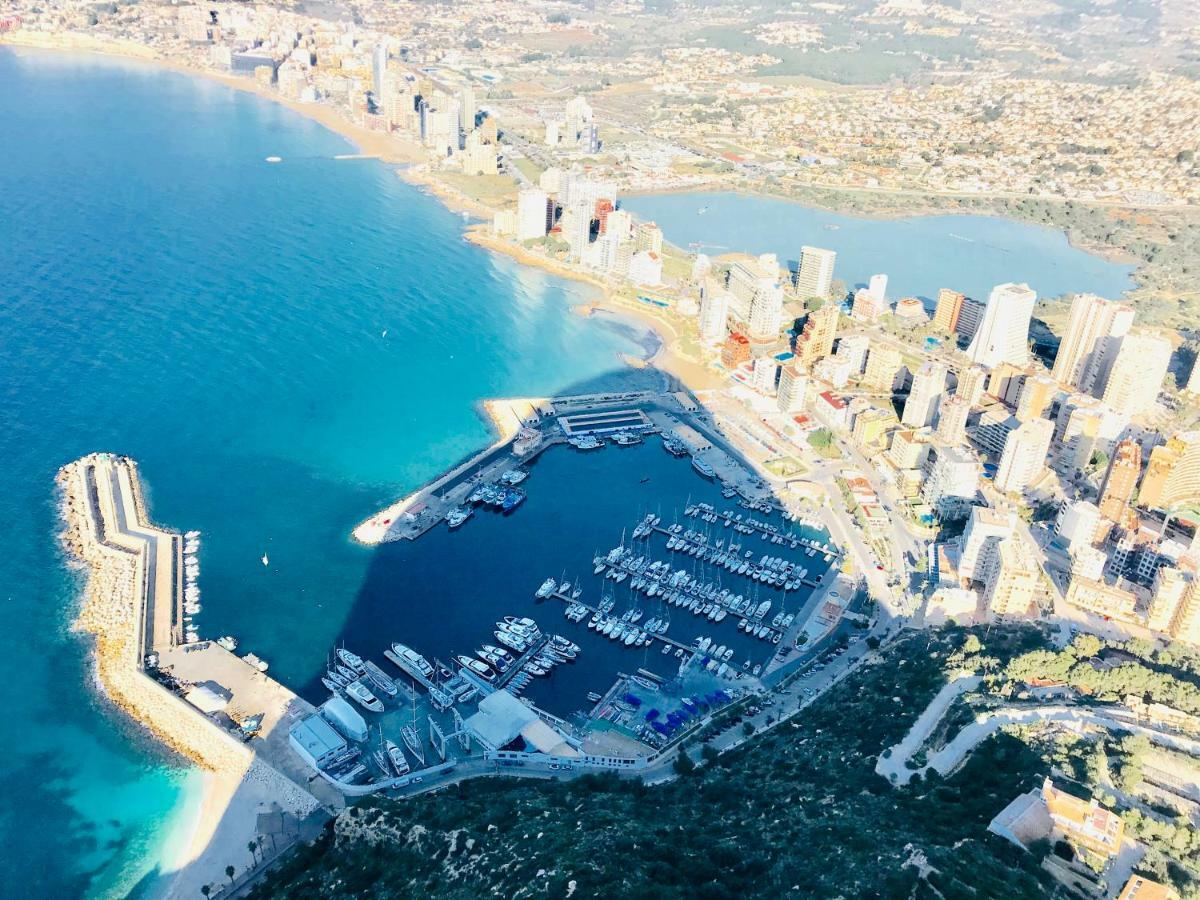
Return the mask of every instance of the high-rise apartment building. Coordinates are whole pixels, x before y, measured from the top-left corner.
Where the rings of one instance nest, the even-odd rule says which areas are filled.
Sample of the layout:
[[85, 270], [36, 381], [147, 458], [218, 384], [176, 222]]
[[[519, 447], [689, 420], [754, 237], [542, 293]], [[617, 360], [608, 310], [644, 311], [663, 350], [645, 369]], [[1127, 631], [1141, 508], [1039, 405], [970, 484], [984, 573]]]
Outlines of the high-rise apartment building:
[[810, 371], [816, 363], [832, 353], [839, 317], [839, 310], [836, 304], [827, 303], [807, 316], [802, 332], [797, 339], [795, 354], [799, 363], [806, 371]]
[[984, 600], [989, 613], [996, 616], [1026, 616], [1034, 604], [1038, 591], [1040, 576], [1039, 566], [1028, 546], [1015, 534], [998, 542], [995, 553], [990, 555], [988, 569], [983, 580], [985, 585]]
[[972, 366], [959, 373], [955, 396], [963, 398], [970, 407], [978, 406], [982, 400], [986, 389], [987, 377], [986, 370], [978, 366]]
[[1100, 365], [1098, 357], [1105, 339], [1123, 337], [1129, 330], [1134, 318], [1133, 307], [1090, 294], [1080, 294], [1074, 298], [1066, 328], [1055, 358], [1052, 374], [1055, 379], [1062, 384], [1088, 390], [1083, 386], [1089, 371]]
[[984, 580], [984, 574], [990, 570], [991, 558], [1000, 542], [1013, 534], [1016, 526], [1016, 517], [1014, 511], [983, 506], [973, 506], [961, 540], [962, 550], [960, 556], [958, 574], [967, 583]]
[[1192, 574], [1170, 565], [1164, 565], [1157, 570], [1152, 587], [1152, 594], [1147, 613], [1147, 627], [1154, 631], [1165, 632], [1169, 631], [1194, 579]]
[[884, 311], [883, 303], [868, 289], [858, 289], [854, 294], [850, 315], [853, 320], [869, 323], [874, 323]]
[[1028, 340], [1031, 319], [1037, 295], [1028, 285], [1008, 283], [995, 287], [989, 296], [982, 320], [968, 348], [968, 355], [974, 363], [991, 367], [1007, 362], [1017, 366], [1024, 366], [1029, 360]]
[[773, 340], [778, 338], [782, 324], [784, 295], [783, 285], [777, 280], [760, 283], [750, 302], [747, 323], [750, 336], [758, 340]]
[[973, 338], [984, 318], [985, 302], [969, 297], [965, 297], [960, 307], [955, 329], [956, 334], [967, 339]]
[[963, 305], [966, 298], [962, 293], [946, 288], [939, 289], [932, 325], [941, 330], [952, 334], [956, 331]]
[[856, 334], [842, 337], [838, 342], [835, 356], [848, 365], [850, 375], [860, 375], [864, 370], [870, 347], [870, 340], [866, 335]]
[[964, 444], [966, 439], [966, 427], [970, 411], [970, 406], [965, 399], [957, 395], [951, 396], [943, 395], [939, 404], [936, 436], [941, 442], [953, 446], [958, 446]]
[[551, 225], [552, 208], [548, 195], [539, 188], [525, 188], [519, 192], [517, 210], [517, 240], [522, 241], [541, 238], [546, 235]]
[[1019, 420], [1026, 421], [1043, 417], [1053, 401], [1055, 396], [1059, 389], [1058, 383], [1051, 377], [1044, 375], [1025, 376], [1021, 384], [1016, 415]]
[[1169, 509], [1181, 503], [1190, 503], [1200, 501], [1200, 430], [1174, 434], [1165, 444], [1155, 447], [1151, 453], [1138, 499], [1139, 505], [1151, 509]]
[[797, 413], [804, 409], [808, 380], [807, 375], [794, 364], [790, 363], [781, 368], [778, 387], [777, 404], [780, 411], [787, 414]]
[[902, 357], [899, 351], [889, 345], [878, 342], [872, 342], [867, 358], [863, 377], [861, 383], [865, 389], [882, 392], [891, 392], [900, 371], [903, 367]]
[[931, 448], [925, 464], [925, 479], [921, 488], [921, 496], [939, 518], [947, 520], [962, 518], [971, 509], [978, 491], [979, 471], [978, 463], [968, 452], [957, 446]]
[[1142, 334], [1130, 334], [1122, 337], [1108, 371], [1103, 394], [1103, 401], [1116, 411], [1132, 416], [1149, 411], [1156, 406], [1159, 392], [1166, 376], [1172, 352], [1172, 345], [1165, 338]]
[[887, 296], [888, 276], [885, 274], [878, 274], [871, 276], [868, 286], [868, 290], [878, 301], [881, 307], [886, 307], [887, 301]]
[[812, 297], [827, 298], [831, 288], [836, 256], [835, 251], [809, 246], [802, 246], [796, 280], [797, 293], [805, 300]]
[[1021, 493], [1040, 477], [1045, 468], [1048, 451], [1054, 432], [1054, 423], [1044, 419], [1036, 419], [1023, 423], [1008, 434], [995, 479], [996, 490], [1007, 493]]
[[729, 295], [723, 286], [715, 278], [707, 277], [702, 284], [698, 326], [700, 339], [706, 343], [713, 345], [720, 343], [726, 338], [729, 306]]
[[940, 363], [930, 361], [921, 365], [913, 375], [912, 387], [904, 407], [901, 420], [903, 424], [919, 428], [932, 426], [938, 407], [939, 401], [946, 389], [947, 368]]

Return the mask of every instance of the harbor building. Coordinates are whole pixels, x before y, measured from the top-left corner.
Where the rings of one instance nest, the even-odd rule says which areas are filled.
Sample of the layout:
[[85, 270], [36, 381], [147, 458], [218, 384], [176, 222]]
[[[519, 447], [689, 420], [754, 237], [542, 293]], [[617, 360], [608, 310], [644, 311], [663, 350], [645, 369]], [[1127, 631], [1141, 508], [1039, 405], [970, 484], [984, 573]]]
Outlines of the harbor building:
[[1045, 464], [1054, 429], [1053, 423], [1044, 419], [1036, 419], [1024, 423], [1009, 433], [1005, 441], [995, 481], [996, 490], [1006, 493], [1021, 493], [1037, 480], [1045, 470]]
[[1103, 402], [1116, 411], [1133, 416], [1152, 410], [1157, 404], [1157, 399], [1167, 372], [1172, 352], [1171, 343], [1164, 338], [1143, 334], [1131, 334], [1121, 338], [1104, 385]]
[[507, 691], [497, 689], [479, 701], [476, 712], [465, 720], [465, 728], [481, 746], [490, 751], [536, 752], [560, 758], [577, 758], [581, 755], [578, 749], [570, 744], [565, 737], [528, 706]]
[[921, 365], [913, 375], [912, 387], [905, 403], [901, 420], [903, 424], [918, 428], [924, 428], [932, 425], [938, 408], [938, 403], [945, 390], [948, 370], [943, 364], [931, 361]]
[[1059, 383], [1090, 392], [1095, 373], [1101, 368], [1105, 342], [1109, 339], [1122, 337], [1128, 333], [1134, 318], [1133, 307], [1090, 294], [1079, 294], [1073, 300], [1067, 325], [1055, 358], [1052, 375]]
[[1165, 444], [1155, 447], [1151, 453], [1138, 499], [1139, 505], [1149, 509], [1169, 509], [1181, 503], [1193, 503], [1200, 500], [1200, 431], [1189, 431], [1170, 436]]
[[965, 297], [963, 293], [947, 288], [941, 288], [938, 293], [934, 316], [932, 322], [935, 327], [945, 332], [952, 334], [956, 332]]
[[967, 352], [972, 362], [992, 368], [1006, 362], [1018, 366], [1027, 365], [1029, 358], [1028, 338], [1031, 320], [1037, 294], [1026, 284], [1006, 283], [995, 287], [989, 296], [980, 325], [973, 338]]
[[831, 289], [836, 256], [836, 251], [804, 245], [802, 246], [796, 278], [796, 291], [802, 299], [815, 297], [826, 299]]
[[320, 771], [336, 764], [346, 753], [349, 746], [347, 742], [324, 717], [316, 714], [311, 714], [303, 719], [289, 731], [289, 744], [305, 763], [315, 770]]

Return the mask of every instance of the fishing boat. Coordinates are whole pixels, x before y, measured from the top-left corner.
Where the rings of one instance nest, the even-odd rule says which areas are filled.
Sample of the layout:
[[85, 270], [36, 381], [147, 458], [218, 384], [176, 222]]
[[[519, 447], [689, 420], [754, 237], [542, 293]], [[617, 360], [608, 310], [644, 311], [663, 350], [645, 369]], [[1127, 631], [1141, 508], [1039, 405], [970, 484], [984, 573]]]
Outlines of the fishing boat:
[[373, 712], [384, 712], [384, 707], [382, 702], [378, 700], [370, 690], [364, 686], [361, 682], [356, 681], [348, 684], [346, 690], [346, 694], [366, 709]]
[[524, 481], [528, 476], [528, 472], [521, 469], [514, 469], [505, 472], [500, 478], [501, 482], [510, 486], [514, 486]]
[[385, 741], [386, 752], [395, 773], [397, 777], [402, 777], [410, 772], [410, 766], [400, 747], [390, 740]]
[[232, 636], [221, 636], [216, 642], [218, 646], [230, 652], [235, 651], [238, 645], [237, 639]]
[[459, 527], [469, 519], [473, 514], [473, 509], [466, 506], [456, 506], [449, 510], [445, 517], [448, 528], [455, 529]]
[[699, 474], [708, 479], [713, 479], [716, 474], [712, 466], [697, 456], [692, 456], [692, 466]]

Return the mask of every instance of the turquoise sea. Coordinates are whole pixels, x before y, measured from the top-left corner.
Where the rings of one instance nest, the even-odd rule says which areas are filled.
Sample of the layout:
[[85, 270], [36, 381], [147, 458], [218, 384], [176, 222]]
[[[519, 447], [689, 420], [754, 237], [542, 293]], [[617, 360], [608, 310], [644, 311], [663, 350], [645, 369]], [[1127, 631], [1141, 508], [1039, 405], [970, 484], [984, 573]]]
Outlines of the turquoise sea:
[[[384, 640], [405, 640], [442, 655], [488, 640], [490, 620], [503, 613], [525, 614], [532, 589], [547, 575], [587, 575], [591, 555], [620, 541], [620, 531], [649, 509], [671, 518], [690, 498], [721, 502], [709, 484], [653, 446], [581, 457], [553, 451], [532, 467], [528, 502], [509, 517], [479, 515], [453, 535], [439, 529], [422, 543], [370, 550], [347, 540], [352, 525], [486, 443], [490, 433], [475, 409], [479, 399], [643, 384], [655, 374], [629, 371], [617, 356], [640, 352], [646, 336], [570, 312], [585, 290], [464, 243], [463, 221], [374, 161], [334, 161], [347, 142], [271, 102], [197, 79], [103, 58], [0, 50], [0, 505], [5, 541], [0, 560], [0, 644], [8, 667], [0, 684], [0, 737], [7, 752], [0, 812], [0, 859], [8, 873], [0, 893], [45, 897], [124, 894], [147, 882], [195, 792], [196, 779], [98, 701], [90, 683], [85, 644], [68, 630], [81, 581], [59, 552], [53, 478], [58, 465], [96, 449], [127, 453], [140, 461], [154, 518], [173, 527], [201, 530], [202, 634], [233, 633], [271, 663], [272, 675], [320, 700], [317, 676], [333, 643], [343, 640], [376, 656]], [[581, 693], [605, 686], [583, 667], [541, 686], [539, 700], [563, 714], [582, 705]], [[719, 234], [722, 216], [704, 216], [713, 242], [784, 251], [801, 240]], [[1063, 283], [1097, 291], [1093, 256], [1061, 257]], [[616, 649], [584, 646], [601, 661]], [[686, 243], [662, 214], [669, 238]]]
[[863, 287], [874, 273], [888, 274], [888, 300], [914, 295], [931, 303], [944, 286], [983, 300], [995, 284], [1026, 281], [1043, 297], [1055, 297], [1065, 293], [1090, 292], [1116, 299], [1134, 287], [1131, 268], [1072, 247], [1062, 231], [984, 215], [946, 215], [885, 219], [848, 216], [768, 197], [715, 192], [628, 197], [622, 205], [641, 219], [656, 221], [670, 243], [713, 255], [731, 252], [776, 253], [781, 263], [794, 269], [803, 244], [836, 250], [835, 276], [850, 288]]
[[0, 636], [6, 663], [0, 736], [6, 751], [0, 812], [0, 852], [8, 894], [21, 872], [20, 895], [50, 897], [125, 892], [153, 866], [189, 778], [93, 697], [83, 643], [67, 630], [80, 580], [62, 565], [52, 478], [61, 463], [98, 448], [129, 454], [141, 461], [154, 517], [175, 527], [203, 531], [201, 630], [211, 636], [233, 629], [290, 684], [309, 680], [349, 616], [374, 555], [347, 540], [352, 525], [486, 442], [489, 434], [474, 405], [488, 395], [540, 395], [625, 377], [617, 354], [640, 352], [637, 338], [570, 313], [581, 289], [464, 243], [463, 221], [374, 161], [333, 161], [350, 148], [343, 139], [272, 103], [209, 82], [102, 58], [0, 50], [0, 477], [4, 544], [0, 562]]

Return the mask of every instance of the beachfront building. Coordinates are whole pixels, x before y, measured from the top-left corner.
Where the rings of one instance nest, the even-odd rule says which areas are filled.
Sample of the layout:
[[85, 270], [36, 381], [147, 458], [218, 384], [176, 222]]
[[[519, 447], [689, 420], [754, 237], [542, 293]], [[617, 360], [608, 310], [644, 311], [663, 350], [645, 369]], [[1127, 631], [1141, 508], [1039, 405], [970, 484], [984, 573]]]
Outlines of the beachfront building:
[[716, 345], [726, 338], [729, 310], [729, 294], [716, 278], [705, 277], [702, 283], [698, 325], [700, 339], [707, 344]]
[[519, 192], [517, 208], [517, 241], [540, 239], [546, 235], [553, 223], [553, 207], [547, 193], [539, 188], [525, 188]]
[[1028, 338], [1036, 294], [1028, 285], [1008, 283], [994, 287], [988, 299], [983, 317], [967, 351], [972, 362], [991, 368], [1006, 362], [1018, 366], [1025, 366], [1029, 359]]
[[962, 293], [946, 288], [941, 288], [938, 293], [932, 324], [940, 330], [952, 334], [956, 332], [965, 297]]
[[955, 333], [961, 337], [969, 340], [973, 338], [983, 320], [985, 309], [985, 303], [970, 297], [965, 297], [961, 305], [955, 329]]
[[1112, 339], [1119, 339], [1128, 333], [1134, 318], [1133, 307], [1090, 294], [1079, 294], [1073, 300], [1067, 325], [1055, 358], [1052, 375], [1059, 383], [1090, 392], [1092, 380], [1102, 367], [1106, 342]]
[[799, 296], [805, 299], [814, 297], [827, 298], [831, 290], [836, 255], [835, 251], [805, 245], [802, 248], [796, 278], [796, 289]]

